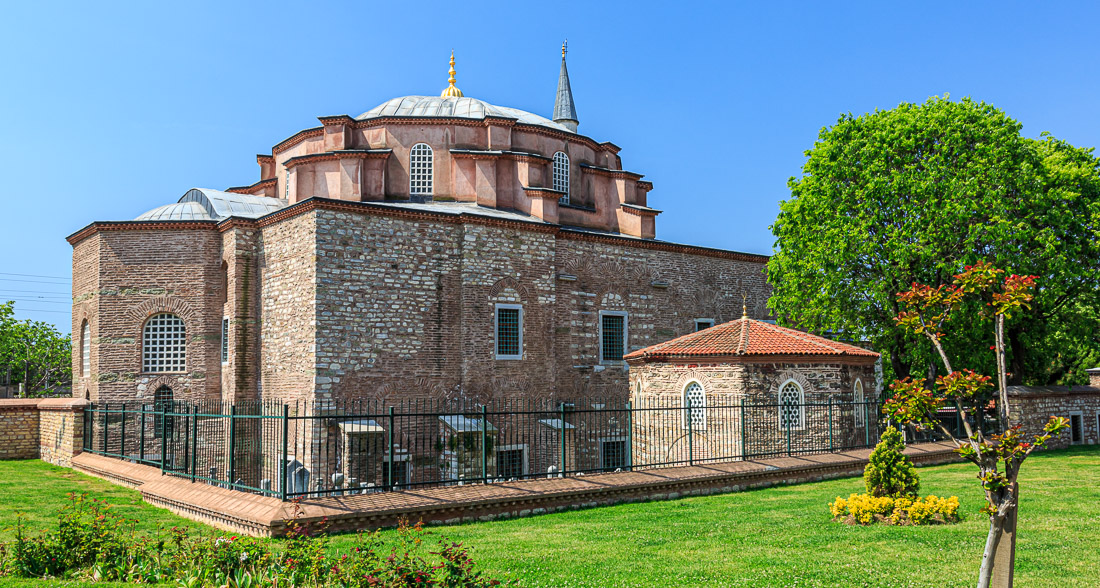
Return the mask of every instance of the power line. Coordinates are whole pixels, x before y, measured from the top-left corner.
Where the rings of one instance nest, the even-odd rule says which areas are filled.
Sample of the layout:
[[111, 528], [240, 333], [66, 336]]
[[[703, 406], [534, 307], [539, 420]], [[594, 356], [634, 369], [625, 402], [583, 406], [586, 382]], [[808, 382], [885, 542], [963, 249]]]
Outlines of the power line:
[[4, 292], [15, 295], [34, 294], [42, 294], [49, 295], [46, 297], [61, 298], [71, 298], [70, 293], [51, 291], [38, 291], [32, 290], [10, 289], [0, 289], [0, 292]]
[[17, 282], [35, 283], [55, 285], [63, 285], [68, 282], [56, 282], [36, 280], [28, 280], [12, 278], [0, 278], [0, 282], [6, 281]]
[[19, 308], [16, 312], [37, 312], [52, 313], [67, 314], [71, 314], [71, 311], [62, 311], [39, 309], [35, 309]]
[[64, 301], [60, 301], [41, 299], [27, 298], [11, 298], [4, 296], [0, 296], [0, 300], [5, 300], [15, 302], [29, 302], [49, 304], [58, 304], [69, 305], [71, 302]]
[[33, 277], [55, 279], [69, 280], [69, 277], [65, 277], [42, 275], [12, 273], [0, 272], [0, 275], [18, 276], [25, 277]]

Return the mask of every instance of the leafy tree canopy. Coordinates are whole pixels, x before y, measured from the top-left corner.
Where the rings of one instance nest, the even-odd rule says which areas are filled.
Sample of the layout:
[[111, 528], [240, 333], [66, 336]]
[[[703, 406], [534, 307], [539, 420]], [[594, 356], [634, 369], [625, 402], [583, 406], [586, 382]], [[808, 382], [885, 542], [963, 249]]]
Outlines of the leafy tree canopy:
[[72, 377], [71, 350], [71, 339], [69, 335], [62, 335], [51, 325], [45, 322], [14, 319], [14, 302], [0, 303], [0, 383], [23, 384], [28, 395], [47, 393], [51, 390], [70, 386]]
[[[777, 250], [767, 268], [773, 292], [769, 305], [781, 321], [811, 330], [840, 332], [868, 342], [885, 355], [887, 378], [924, 374], [935, 364], [930, 344], [894, 323], [899, 310], [895, 293], [907, 290], [914, 281], [933, 286], [950, 284], [959, 268], [984, 259], [1011, 273], [1041, 277], [1032, 307], [1010, 325], [1008, 334], [1010, 381], [1038, 384], [1088, 382], [1084, 371], [1100, 354], [1100, 287], [1100, 162], [1090, 149], [1078, 148], [1044, 133], [1038, 140], [1021, 136], [1021, 125], [993, 106], [972, 100], [952, 101], [945, 97], [857, 116], [848, 114], [820, 132], [799, 177], [789, 179], [790, 194], [772, 228]], [[987, 325], [976, 324], [956, 330], [948, 351], [971, 367], [992, 374]]]

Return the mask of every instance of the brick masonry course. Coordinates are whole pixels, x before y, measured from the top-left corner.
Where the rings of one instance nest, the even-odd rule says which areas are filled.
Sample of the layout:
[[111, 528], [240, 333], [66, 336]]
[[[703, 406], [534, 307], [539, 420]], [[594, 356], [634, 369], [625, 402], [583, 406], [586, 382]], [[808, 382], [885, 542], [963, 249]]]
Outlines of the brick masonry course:
[[[871, 449], [838, 453], [744, 461], [702, 466], [677, 467], [563, 478], [538, 479], [494, 484], [482, 484], [313, 499], [284, 503], [274, 498], [239, 492], [162, 474], [158, 468], [127, 463], [96, 455], [82, 454], [72, 461], [77, 470], [139, 489], [145, 501], [184, 516], [229, 531], [257, 536], [284, 535], [289, 519], [308, 524], [326, 521], [331, 531], [348, 531], [394, 527], [403, 519], [437, 525], [520, 517], [573, 509], [732, 492], [781, 484], [792, 484], [861, 475]], [[931, 465], [958, 461], [958, 457], [947, 442], [910, 445], [905, 451], [919, 465]]]

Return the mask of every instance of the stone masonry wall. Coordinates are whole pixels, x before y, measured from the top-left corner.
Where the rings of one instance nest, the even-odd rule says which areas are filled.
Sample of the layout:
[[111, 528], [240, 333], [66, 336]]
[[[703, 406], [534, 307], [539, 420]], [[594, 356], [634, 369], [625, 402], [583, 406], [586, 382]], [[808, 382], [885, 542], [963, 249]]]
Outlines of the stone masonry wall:
[[83, 445], [83, 409], [88, 403], [84, 399], [54, 398], [50, 399], [10, 399], [0, 400], [0, 460], [38, 458], [56, 465], [69, 466], [73, 456], [81, 452]]
[[[215, 399], [221, 397], [220, 333], [224, 284], [220, 277], [221, 240], [213, 224], [206, 228], [111, 231], [102, 232], [79, 243], [74, 249], [74, 283], [73, 332], [79, 337], [82, 320], [89, 319], [92, 329], [92, 376], [73, 383], [78, 395], [83, 389], [91, 400], [99, 402], [151, 402], [155, 389], [162, 385], [172, 387], [174, 399]], [[187, 339], [186, 370], [180, 373], [144, 373], [142, 363], [142, 335], [145, 322], [151, 316], [163, 312], [174, 313], [184, 321]], [[74, 341], [74, 373], [79, 373], [81, 346]]]
[[38, 457], [39, 433], [39, 415], [37, 407], [37, 401], [31, 400], [13, 399], [15, 400], [0, 400], [0, 459], [6, 460], [15, 459], [32, 459]]
[[[1081, 437], [1076, 444], [1093, 444], [1100, 443], [1100, 387], [1089, 386], [1067, 387], [1036, 387], [1012, 386], [1009, 391], [1010, 418], [1013, 423], [1022, 424], [1026, 434], [1030, 435], [1040, 432], [1051, 416], [1061, 416], [1069, 419], [1074, 415], [1079, 416], [1080, 432]], [[1075, 443], [1071, 431], [1064, 431], [1049, 443], [1050, 448], [1065, 447]]]

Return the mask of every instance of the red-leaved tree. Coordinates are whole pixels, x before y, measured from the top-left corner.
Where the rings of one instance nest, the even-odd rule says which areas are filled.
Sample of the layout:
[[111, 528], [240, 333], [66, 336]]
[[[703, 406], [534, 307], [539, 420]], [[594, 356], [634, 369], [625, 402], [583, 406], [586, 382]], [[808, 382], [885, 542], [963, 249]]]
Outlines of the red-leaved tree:
[[[955, 444], [957, 453], [978, 467], [978, 475], [988, 503], [982, 511], [989, 516], [990, 526], [979, 575], [978, 588], [988, 588], [995, 569], [1011, 565], [1015, 546], [1013, 532], [1007, 560], [998, 562], [998, 557], [1005, 557], [1006, 550], [999, 548], [1008, 522], [1014, 521], [1018, 502], [1018, 476], [1021, 464], [1030, 454], [1069, 426], [1067, 419], [1053, 415], [1040, 432], [1034, 432], [1028, 439], [1020, 424], [1011, 425], [1009, 417], [1004, 326], [1016, 310], [1029, 307], [1037, 280], [1036, 276], [1003, 275], [1005, 271], [979, 261], [956, 276], [952, 284], [935, 287], [914, 283], [909, 291], [897, 294], [900, 311], [895, 320], [899, 326], [928, 338], [944, 364], [946, 375], [937, 377], [931, 390], [922, 382], [909, 379], [895, 380], [890, 388], [894, 395], [884, 403], [883, 411], [891, 419], [914, 426], [919, 430], [936, 429]], [[976, 307], [984, 320], [992, 320], [995, 359], [997, 368], [996, 395], [998, 433], [986, 436], [981, 429], [981, 411], [994, 387], [992, 378], [967, 369], [956, 371], [942, 344], [944, 325], [964, 309]], [[965, 430], [965, 438], [958, 436], [936, 416], [940, 408], [953, 406]], [[1012, 578], [1010, 566], [1006, 578]]]

